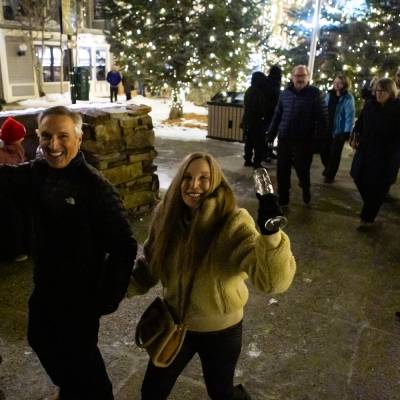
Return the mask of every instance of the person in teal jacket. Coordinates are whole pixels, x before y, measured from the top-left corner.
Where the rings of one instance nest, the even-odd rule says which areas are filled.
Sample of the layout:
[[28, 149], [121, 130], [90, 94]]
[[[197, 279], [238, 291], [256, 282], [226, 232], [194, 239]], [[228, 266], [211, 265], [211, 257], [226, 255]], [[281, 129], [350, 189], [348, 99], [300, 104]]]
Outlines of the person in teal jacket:
[[344, 144], [349, 137], [354, 124], [355, 108], [354, 98], [350, 91], [351, 83], [348, 77], [342, 74], [337, 75], [333, 83], [333, 87], [328, 93], [326, 97], [326, 101], [328, 109], [329, 123], [329, 139], [321, 150], [321, 160], [324, 167], [323, 175], [325, 183], [333, 183], [340, 164], [341, 156]]

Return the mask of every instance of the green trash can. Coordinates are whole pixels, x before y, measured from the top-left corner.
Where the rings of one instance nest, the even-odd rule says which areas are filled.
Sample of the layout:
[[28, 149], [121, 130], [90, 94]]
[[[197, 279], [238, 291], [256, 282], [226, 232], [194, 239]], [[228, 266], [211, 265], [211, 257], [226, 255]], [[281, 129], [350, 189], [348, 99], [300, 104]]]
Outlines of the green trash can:
[[75, 83], [76, 99], [79, 100], [89, 100], [89, 93], [90, 89], [89, 78], [89, 72], [87, 68], [85, 67], [75, 67], [74, 70], [74, 79]]

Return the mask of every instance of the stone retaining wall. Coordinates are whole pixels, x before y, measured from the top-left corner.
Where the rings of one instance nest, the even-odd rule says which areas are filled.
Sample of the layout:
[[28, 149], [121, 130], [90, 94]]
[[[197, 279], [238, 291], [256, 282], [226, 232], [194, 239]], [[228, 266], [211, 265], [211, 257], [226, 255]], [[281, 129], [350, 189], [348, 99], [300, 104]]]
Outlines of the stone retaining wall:
[[[151, 117], [148, 115], [152, 108], [144, 105], [128, 105], [130, 106], [101, 109], [80, 109], [84, 123], [83, 128], [84, 134], [81, 148], [88, 162], [100, 170], [106, 178], [114, 184], [119, 191], [125, 207], [134, 214], [139, 214], [150, 211], [158, 201], [159, 191], [159, 184], [158, 177], [155, 173], [157, 168], [153, 162], [157, 154], [154, 145], [155, 137]], [[33, 158], [38, 142], [35, 132], [37, 112], [14, 116], [27, 127], [27, 136], [24, 142], [28, 158]], [[0, 121], [0, 126], [6, 117], [2, 115]], [[14, 114], [10, 112], [6, 116]]]

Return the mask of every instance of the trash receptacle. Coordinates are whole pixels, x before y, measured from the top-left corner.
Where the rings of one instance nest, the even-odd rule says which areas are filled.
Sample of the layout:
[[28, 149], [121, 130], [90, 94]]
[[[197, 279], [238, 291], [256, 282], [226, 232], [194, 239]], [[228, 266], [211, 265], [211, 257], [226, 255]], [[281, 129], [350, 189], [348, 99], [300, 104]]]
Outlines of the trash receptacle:
[[89, 79], [89, 72], [87, 68], [85, 67], [75, 67], [74, 70], [74, 78], [76, 95], [76, 99], [81, 100], [89, 100], [89, 92], [90, 88]]
[[243, 99], [243, 92], [227, 92], [225, 93], [217, 93], [208, 103], [208, 133], [207, 137], [231, 141], [236, 141], [243, 142], [243, 133], [240, 127], [241, 122], [244, 110]]

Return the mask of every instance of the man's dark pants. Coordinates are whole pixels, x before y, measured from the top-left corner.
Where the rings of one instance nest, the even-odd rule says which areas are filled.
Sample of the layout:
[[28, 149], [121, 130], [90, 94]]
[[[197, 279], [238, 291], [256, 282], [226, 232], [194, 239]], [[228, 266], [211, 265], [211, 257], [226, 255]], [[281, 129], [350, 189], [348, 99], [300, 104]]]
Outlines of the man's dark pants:
[[110, 87], [110, 102], [114, 102], [113, 101], [114, 98], [116, 103], [117, 102], [118, 88], [118, 86], [115, 87], [111, 86]]
[[[261, 162], [265, 159], [267, 154], [266, 135], [267, 125], [264, 120], [261, 120], [252, 122], [252, 126], [246, 129], [244, 135], [245, 135], [244, 158], [247, 162], [253, 162], [255, 167], [261, 167]], [[253, 158], [253, 150], [254, 152], [254, 161]]]
[[83, 311], [78, 308], [70, 309], [63, 307], [57, 308], [52, 301], [45, 301], [34, 293], [29, 301], [28, 341], [40, 360], [42, 365], [52, 380], [60, 389], [60, 400], [113, 400], [112, 386], [107, 374], [102, 356], [97, 346], [99, 325], [99, 315]]
[[293, 166], [297, 174], [299, 181], [299, 186], [305, 191], [309, 191], [310, 187], [310, 171], [313, 155], [313, 150], [311, 141], [296, 141], [279, 138], [278, 143], [277, 174], [278, 191], [280, 202], [288, 202], [290, 189], [291, 167]]

